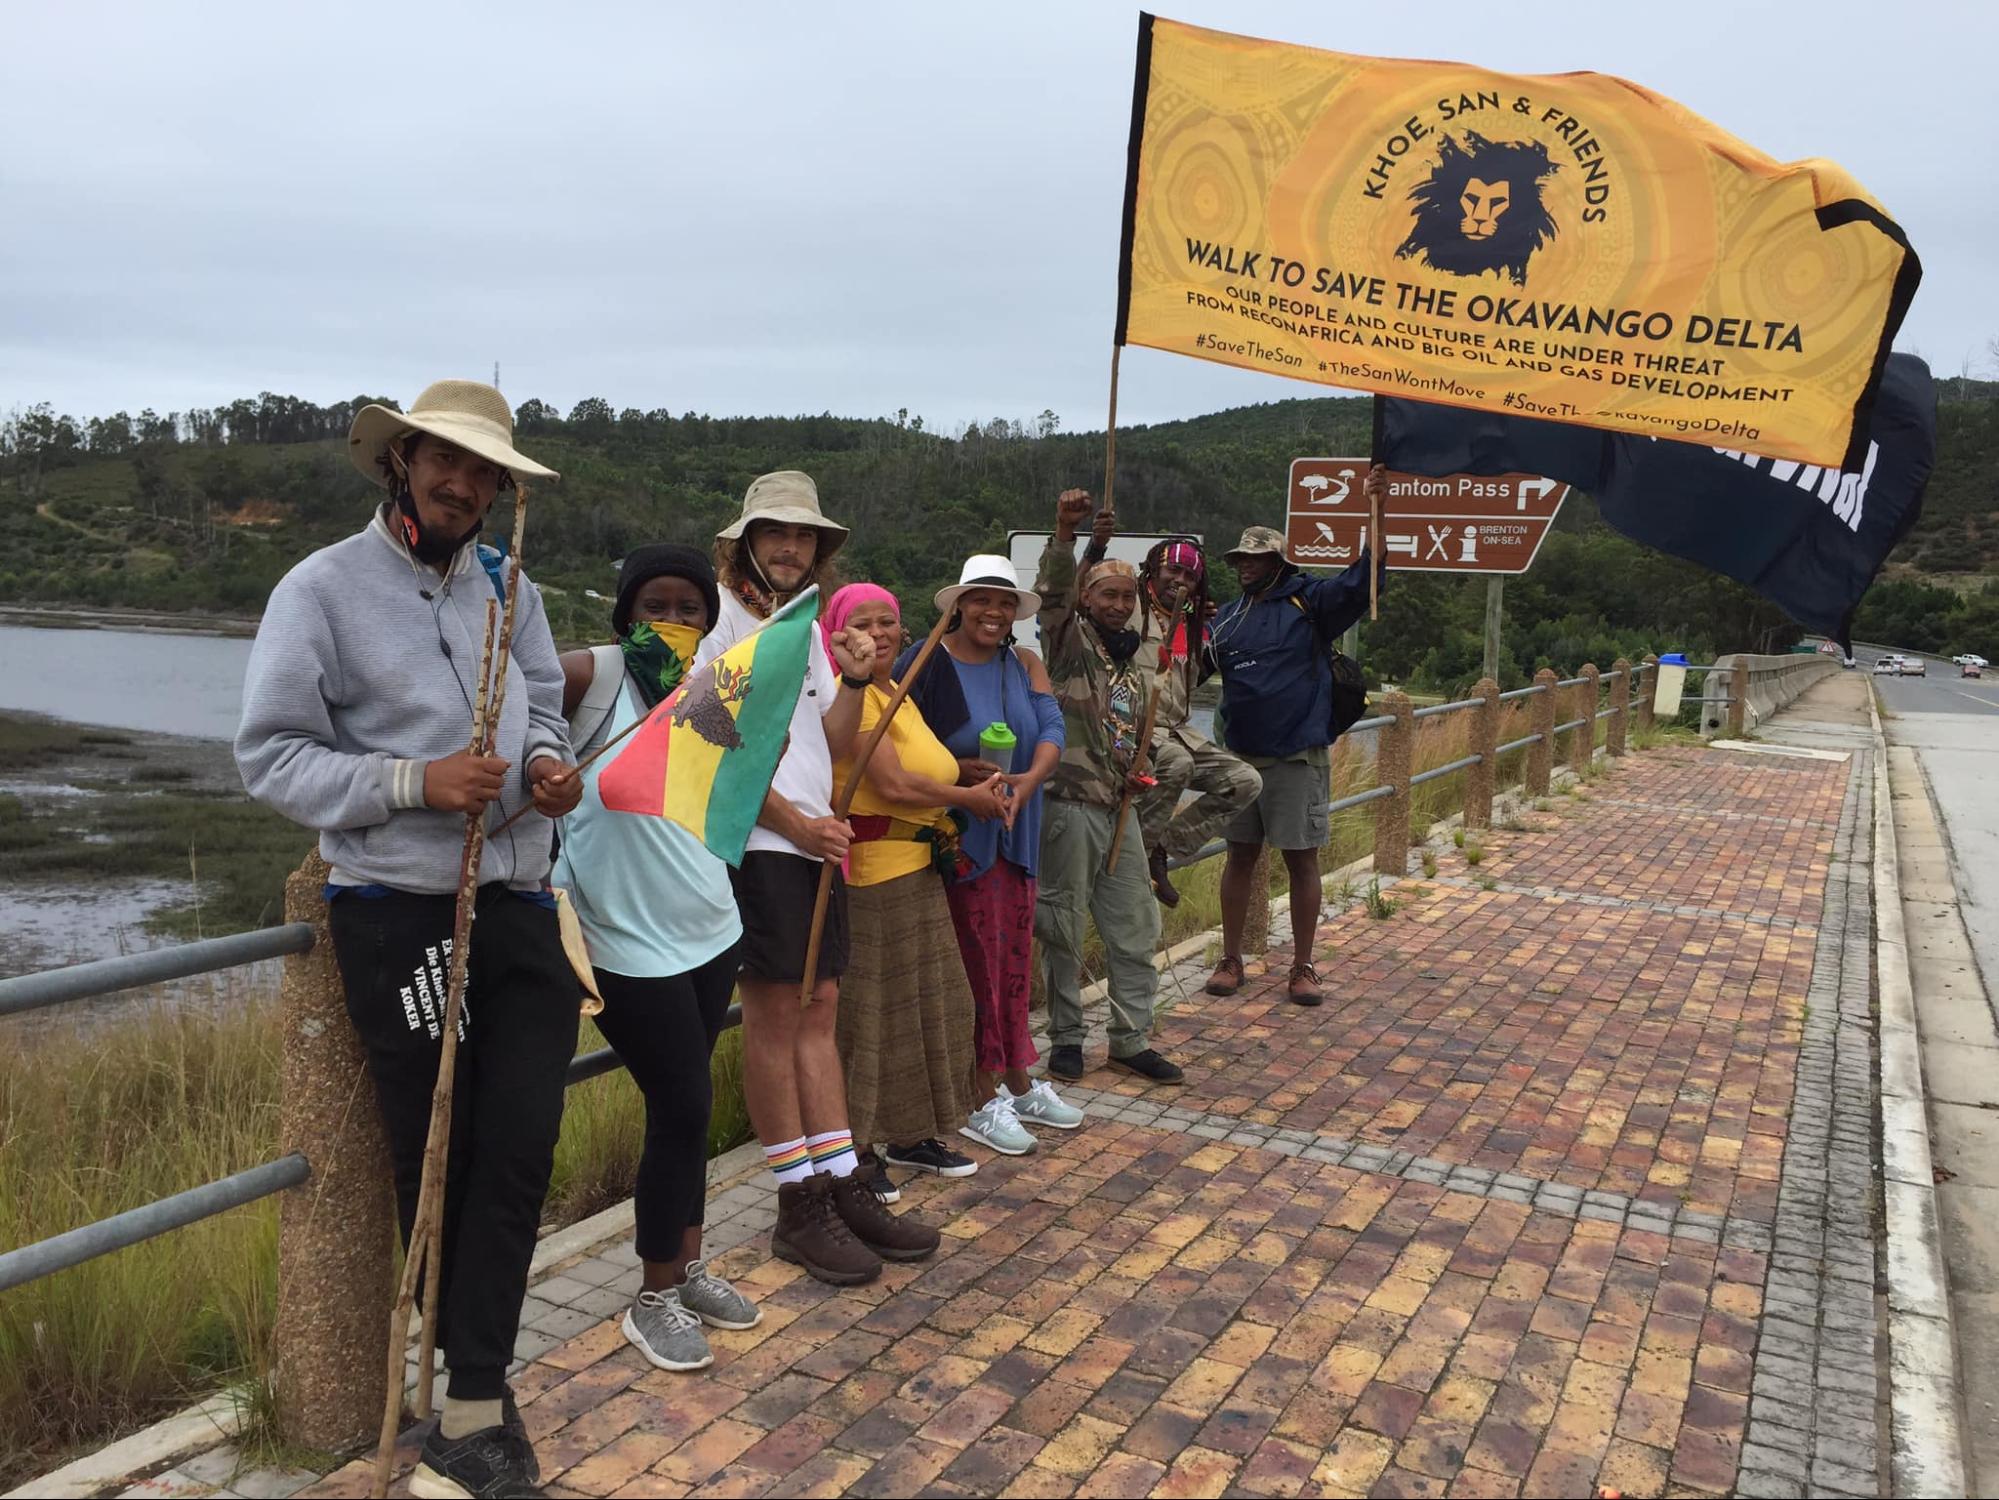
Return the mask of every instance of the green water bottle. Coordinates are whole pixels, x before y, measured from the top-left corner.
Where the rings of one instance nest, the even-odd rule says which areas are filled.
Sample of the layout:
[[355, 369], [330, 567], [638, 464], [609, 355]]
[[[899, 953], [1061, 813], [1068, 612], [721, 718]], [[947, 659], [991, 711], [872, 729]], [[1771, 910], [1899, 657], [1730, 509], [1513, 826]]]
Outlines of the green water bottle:
[[983, 757], [1007, 772], [1011, 772], [1017, 738], [1005, 722], [992, 722], [979, 735], [979, 744]]

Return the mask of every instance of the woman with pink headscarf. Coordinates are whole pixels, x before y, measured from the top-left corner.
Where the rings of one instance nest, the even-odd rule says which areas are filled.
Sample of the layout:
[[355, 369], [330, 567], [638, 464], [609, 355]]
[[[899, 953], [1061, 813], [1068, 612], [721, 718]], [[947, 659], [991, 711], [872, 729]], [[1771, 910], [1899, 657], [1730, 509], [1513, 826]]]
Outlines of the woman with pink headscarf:
[[[1005, 821], [1012, 807], [1005, 779], [997, 774], [971, 787], [958, 786], [958, 760], [933, 734], [913, 701], [902, 704], [868, 763], [848, 816], [854, 831], [847, 881], [852, 952], [843, 984], [836, 1034], [846, 1080], [849, 1116], [855, 1144], [874, 1148], [863, 1168], [887, 1202], [901, 1196], [887, 1175], [887, 1163], [955, 1178], [973, 1174], [977, 1164], [944, 1143], [970, 1116], [975, 1009], [944, 888], [960, 861], [958, 831], [967, 817]], [[890, 676], [903, 636], [899, 604], [888, 590], [864, 582], [843, 587], [829, 600], [823, 623], [830, 634], [852, 626], [870, 635], [876, 644], [875, 679], [864, 695], [857, 748], [881, 719], [895, 685]], [[852, 772], [851, 757], [835, 766], [835, 786], [844, 787]]]

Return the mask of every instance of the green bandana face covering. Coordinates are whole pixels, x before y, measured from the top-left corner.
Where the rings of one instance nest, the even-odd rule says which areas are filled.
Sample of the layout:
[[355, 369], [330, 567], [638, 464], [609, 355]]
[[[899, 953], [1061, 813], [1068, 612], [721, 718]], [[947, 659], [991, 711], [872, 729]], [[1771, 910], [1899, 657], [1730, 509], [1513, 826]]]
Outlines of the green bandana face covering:
[[703, 632], [692, 625], [636, 621], [631, 624], [619, 642], [628, 671], [634, 680], [648, 709], [663, 701], [679, 684], [692, 662]]

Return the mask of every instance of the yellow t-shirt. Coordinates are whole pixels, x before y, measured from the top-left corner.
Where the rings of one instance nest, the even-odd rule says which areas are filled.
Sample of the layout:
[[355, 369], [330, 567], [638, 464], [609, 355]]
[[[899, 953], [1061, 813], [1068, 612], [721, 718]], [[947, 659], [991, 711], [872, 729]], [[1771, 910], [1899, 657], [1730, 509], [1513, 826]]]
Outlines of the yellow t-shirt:
[[[886, 738], [904, 769], [948, 786], [958, 780], [957, 759], [928, 728], [914, 702], [905, 701], [891, 721]], [[904, 839], [886, 838], [865, 842], [856, 841], [850, 848], [848, 882], [857, 886], [879, 884], [931, 867], [931, 844]], [[865, 776], [856, 792], [850, 811], [852, 816], [888, 816], [923, 825], [942, 826], [948, 821], [945, 808], [917, 806], [889, 802]], [[863, 740], [880, 720], [887, 705], [888, 693], [872, 683], [865, 692], [861, 713], [859, 738]], [[851, 756], [835, 766], [835, 787], [843, 788], [853, 768]]]

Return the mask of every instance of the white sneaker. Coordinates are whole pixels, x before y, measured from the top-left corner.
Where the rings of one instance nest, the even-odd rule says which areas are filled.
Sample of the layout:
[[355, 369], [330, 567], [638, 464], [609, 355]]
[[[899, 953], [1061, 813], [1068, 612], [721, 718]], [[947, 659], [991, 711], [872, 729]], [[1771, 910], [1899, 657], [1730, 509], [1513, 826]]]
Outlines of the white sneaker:
[[1064, 1130], [1078, 1129], [1086, 1119], [1084, 1111], [1061, 1100], [1053, 1086], [1045, 1080], [1033, 1080], [1027, 1093], [1010, 1096], [1015, 1115], [1023, 1124], [1043, 1126]]
[[1023, 1128], [1015, 1112], [1013, 1098], [1009, 1090], [1001, 1087], [992, 1100], [975, 1111], [960, 1130], [961, 1134], [1002, 1154], [1013, 1156], [1025, 1155], [1035, 1150], [1037, 1144], [1033, 1136]]

